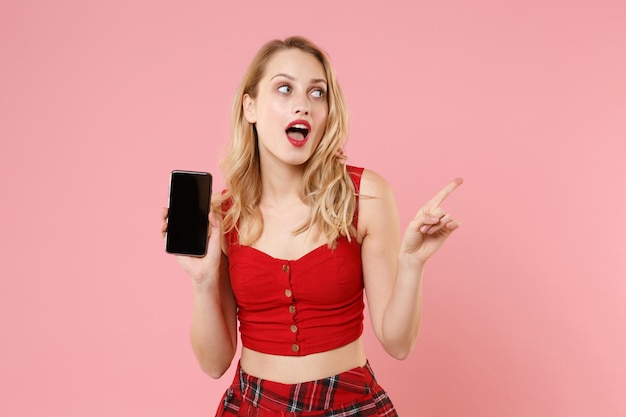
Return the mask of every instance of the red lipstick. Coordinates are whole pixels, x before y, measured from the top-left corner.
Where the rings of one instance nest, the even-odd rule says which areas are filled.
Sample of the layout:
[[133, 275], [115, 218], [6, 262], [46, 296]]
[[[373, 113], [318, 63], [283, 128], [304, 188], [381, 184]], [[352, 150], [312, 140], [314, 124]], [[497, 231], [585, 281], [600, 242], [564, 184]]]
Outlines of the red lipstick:
[[288, 125], [285, 131], [287, 138], [292, 145], [299, 147], [303, 146], [306, 144], [311, 127], [309, 122], [305, 120], [300, 119], [292, 122]]

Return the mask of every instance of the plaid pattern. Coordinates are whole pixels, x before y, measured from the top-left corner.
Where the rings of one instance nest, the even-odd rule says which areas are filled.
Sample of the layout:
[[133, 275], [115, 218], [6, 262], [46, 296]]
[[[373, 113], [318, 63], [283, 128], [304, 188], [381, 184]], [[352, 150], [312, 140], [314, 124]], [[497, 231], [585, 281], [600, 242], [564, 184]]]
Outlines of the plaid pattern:
[[377, 383], [368, 362], [364, 367], [350, 370], [337, 375], [319, 380], [290, 385], [264, 380], [248, 375], [239, 366], [232, 385], [224, 395], [215, 417], [235, 416], [240, 417], [378, 417], [399, 417], [385, 391]]

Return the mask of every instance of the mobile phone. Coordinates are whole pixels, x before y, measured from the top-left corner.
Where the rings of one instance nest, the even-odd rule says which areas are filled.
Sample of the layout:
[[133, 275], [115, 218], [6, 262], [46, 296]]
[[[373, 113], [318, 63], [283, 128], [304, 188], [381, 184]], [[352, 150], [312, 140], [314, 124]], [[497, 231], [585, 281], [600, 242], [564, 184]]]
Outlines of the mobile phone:
[[176, 170], [171, 171], [169, 200], [168, 221], [166, 240], [166, 252], [173, 254], [191, 255], [200, 257], [206, 255], [208, 236], [208, 218], [212, 188], [212, 175], [207, 172]]

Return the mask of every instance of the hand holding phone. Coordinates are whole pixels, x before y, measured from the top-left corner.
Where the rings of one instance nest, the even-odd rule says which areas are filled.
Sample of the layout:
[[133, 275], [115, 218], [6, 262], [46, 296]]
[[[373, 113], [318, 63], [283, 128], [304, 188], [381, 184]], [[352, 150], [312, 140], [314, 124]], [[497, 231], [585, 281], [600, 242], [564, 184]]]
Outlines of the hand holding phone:
[[166, 243], [166, 251], [169, 253], [202, 257], [206, 254], [208, 234], [208, 218], [212, 188], [212, 177], [210, 173], [194, 171], [175, 170], [171, 173]]

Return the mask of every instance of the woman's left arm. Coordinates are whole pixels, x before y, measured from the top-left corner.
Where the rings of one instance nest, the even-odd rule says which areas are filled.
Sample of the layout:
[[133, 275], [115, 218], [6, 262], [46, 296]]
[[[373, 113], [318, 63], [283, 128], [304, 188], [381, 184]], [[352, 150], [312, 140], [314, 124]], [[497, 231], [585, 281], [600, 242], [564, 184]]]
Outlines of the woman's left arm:
[[362, 258], [365, 287], [371, 321], [375, 333], [384, 348], [389, 354], [398, 359], [405, 359], [413, 348], [418, 334], [421, 318], [422, 280], [425, 263], [460, 224], [440, 207], [444, 199], [457, 187], [462, 183], [462, 179], [456, 179], [446, 186], [432, 199], [421, 208], [408, 226], [402, 239], [400, 237], [398, 211], [393, 193], [387, 182], [374, 172], [365, 170], [361, 180], [359, 204], [359, 234], [362, 238]]

